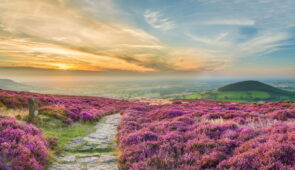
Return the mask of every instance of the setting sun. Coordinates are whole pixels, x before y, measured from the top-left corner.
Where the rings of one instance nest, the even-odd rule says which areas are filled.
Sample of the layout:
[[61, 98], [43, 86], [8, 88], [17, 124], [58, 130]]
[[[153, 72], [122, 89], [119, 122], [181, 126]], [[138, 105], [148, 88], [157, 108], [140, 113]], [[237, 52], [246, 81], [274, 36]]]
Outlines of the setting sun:
[[53, 65], [57, 68], [55, 69], [64, 70], [69, 70], [71, 67], [69, 65], [63, 64], [55, 64]]

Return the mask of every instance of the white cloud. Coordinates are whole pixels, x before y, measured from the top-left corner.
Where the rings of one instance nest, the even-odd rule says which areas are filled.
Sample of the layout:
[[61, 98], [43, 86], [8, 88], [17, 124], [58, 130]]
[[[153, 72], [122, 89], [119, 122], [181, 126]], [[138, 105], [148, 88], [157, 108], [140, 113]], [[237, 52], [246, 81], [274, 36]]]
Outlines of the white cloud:
[[151, 25], [154, 28], [164, 30], [170, 30], [174, 28], [175, 26], [175, 25], [170, 19], [163, 17], [163, 16], [160, 12], [154, 11], [146, 10], [144, 14], [144, 17], [147, 23]]
[[211, 20], [204, 22], [204, 24], [211, 25], [231, 25], [246, 26], [251, 26], [255, 25], [255, 21], [254, 20], [246, 19], [220, 19], [216, 20]]
[[263, 33], [253, 38], [246, 41], [227, 40], [223, 39], [229, 34], [227, 32], [218, 34], [215, 38], [202, 37], [190, 34], [187, 35], [193, 40], [199, 43], [205, 44], [208, 48], [212, 49], [216, 49], [215, 54], [217, 53], [222, 56], [227, 56], [231, 58], [240, 57], [244, 57], [253, 55], [257, 55], [261, 54], [268, 53], [278, 50], [280, 46], [286, 45], [288, 45], [282, 41], [289, 39], [289, 35], [285, 33], [273, 33], [275, 32], [267, 33]]
[[223, 33], [219, 33], [216, 37], [212, 38], [203, 37], [190, 34], [187, 35], [193, 40], [210, 46], [226, 46], [228, 43], [225, 41], [223, 39], [228, 36], [229, 33], [227, 32], [221, 32]]
[[237, 43], [234, 49], [236, 49], [232, 51], [233, 55], [246, 56], [262, 53], [267, 53], [272, 52], [278, 50], [279, 47], [283, 45], [285, 45], [282, 41], [287, 39], [289, 38], [288, 34], [284, 33], [278, 33], [274, 34], [268, 34], [262, 35], [255, 37], [255, 38], [243, 43]]

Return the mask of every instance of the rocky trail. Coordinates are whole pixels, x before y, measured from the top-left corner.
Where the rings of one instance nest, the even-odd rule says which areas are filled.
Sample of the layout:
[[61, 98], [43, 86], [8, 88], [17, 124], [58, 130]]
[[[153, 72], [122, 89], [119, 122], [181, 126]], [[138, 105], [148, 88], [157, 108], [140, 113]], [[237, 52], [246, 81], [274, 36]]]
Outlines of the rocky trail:
[[115, 137], [118, 125], [121, 117], [120, 114], [114, 114], [112, 115], [106, 116], [100, 121], [99, 121], [95, 127], [95, 131], [82, 139], [76, 139], [70, 142], [68, 146], [64, 149], [68, 152], [67, 153], [57, 158], [57, 162], [53, 163], [49, 168], [49, 170], [110, 170], [118, 170], [116, 160], [117, 157], [116, 152], [117, 145], [116, 147]]

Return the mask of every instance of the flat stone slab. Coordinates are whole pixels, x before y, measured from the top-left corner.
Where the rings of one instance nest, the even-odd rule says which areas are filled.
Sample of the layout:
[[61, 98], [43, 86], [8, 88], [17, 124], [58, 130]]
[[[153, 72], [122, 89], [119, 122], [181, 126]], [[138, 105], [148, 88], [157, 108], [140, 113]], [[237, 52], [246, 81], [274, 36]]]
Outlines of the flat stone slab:
[[52, 170], [118, 170], [117, 163], [117, 155], [113, 152], [87, 153], [76, 153], [82, 150], [82, 152], [86, 151], [90, 151], [94, 152], [100, 150], [107, 150], [107, 149], [111, 150], [117, 147], [115, 140], [116, 131], [121, 118], [120, 114], [112, 114], [114, 115], [105, 116], [102, 121], [98, 122], [95, 127], [96, 131], [90, 134], [82, 139], [76, 139], [70, 142], [65, 150], [71, 151], [75, 151], [75, 153], [70, 153], [66, 155], [63, 155], [57, 158], [57, 162], [54, 163], [47, 169]]

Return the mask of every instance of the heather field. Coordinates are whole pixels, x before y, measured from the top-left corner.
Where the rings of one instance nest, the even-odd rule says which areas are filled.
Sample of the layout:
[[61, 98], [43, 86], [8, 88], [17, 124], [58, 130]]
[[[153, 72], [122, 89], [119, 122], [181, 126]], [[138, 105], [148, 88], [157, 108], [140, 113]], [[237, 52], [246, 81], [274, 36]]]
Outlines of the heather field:
[[123, 117], [118, 130], [119, 148], [121, 152], [119, 160], [121, 169], [146, 169], [150, 170], [159, 169], [167, 170], [178, 169], [194, 170], [199, 169], [295, 169], [295, 125], [294, 121], [295, 115], [295, 104], [288, 102], [279, 102], [258, 104], [252, 103], [235, 103], [200, 100], [177, 100], [170, 104], [156, 105], [144, 105], [126, 110], [122, 113]]
[[295, 170], [295, 0], [47, 0], [0, 0], [0, 170]]
[[[76, 137], [77, 135], [86, 134], [91, 124], [110, 114], [120, 113], [122, 117], [117, 130], [118, 149], [116, 152], [118, 156], [118, 169], [147, 170], [207, 169], [293, 169], [295, 165], [295, 109], [295, 102], [242, 103], [201, 100], [118, 100], [94, 97], [82, 97], [51, 95], [45, 95], [33, 93], [8, 91], [0, 90], [1, 117], [0, 122], [0, 169], [44, 169], [51, 164], [55, 157], [64, 152], [60, 147], [71, 139], [63, 140], [65, 135]], [[24, 110], [28, 107], [27, 100], [32, 97], [36, 98], [40, 106], [39, 120], [35, 125], [26, 123], [27, 116]], [[63, 133], [59, 136], [51, 137], [53, 133]], [[71, 134], [79, 130], [79, 134]], [[6, 110], [16, 110], [10, 113]]]

